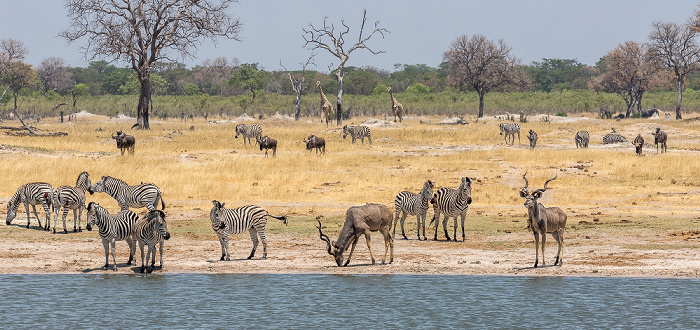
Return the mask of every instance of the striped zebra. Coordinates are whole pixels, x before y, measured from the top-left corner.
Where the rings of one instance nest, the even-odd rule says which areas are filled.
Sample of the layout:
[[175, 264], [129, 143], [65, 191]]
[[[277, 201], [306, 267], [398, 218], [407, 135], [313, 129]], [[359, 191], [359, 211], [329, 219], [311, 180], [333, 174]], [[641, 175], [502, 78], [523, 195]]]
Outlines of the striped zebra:
[[615, 133], [610, 133], [612, 134], [606, 134], [603, 138], [603, 144], [607, 144], [618, 143], [626, 142], [627, 140], [625, 137]]
[[398, 194], [395, 199], [395, 216], [393, 234], [394, 237], [396, 233], [396, 225], [401, 213], [401, 231], [404, 239], [407, 239], [404, 229], [404, 223], [407, 215], [417, 215], [417, 223], [418, 239], [421, 240], [420, 232], [422, 226], [423, 232], [423, 237], [426, 241], [427, 239], [425, 232], [425, 222], [427, 213], [429, 206], [429, 201], [432, 197], [434, 184], [431, 180], [427, 180], [424, 185], [421, 191], [417, 194], [407, 191], [403, 191]]
[[236, 134], [234, 138], [238, 138], [239, 134], [243, 136], [244, 146], [247, 138], [248, 143], [252, 145], [251, 139], [256, 140], [262, 136], [262, 129], [259, 124], [255, 124], [248, 126], [244, 124], [240, 124], [235, 127]]
[[353, 145], [357, 139], [361, 139], [361, 140], [364, 145], [364, 139], [366, 136], [370, 144], [372, 144], [370, 127], [364, 126], [347, 126], [347, 125], [343, 127], [343, 136], [344, 140], [349, 134], [351, 136]]
[[143, 183], [132, 186], [119, 179], [113, 178], [109, 176], [104, 176], [88, 190], [91, 194], [97, 192], [105, 192], [116, 200], [119, 206], [122, 211], [127, 210], [131, 207], [136, 208], [146, 207], [150, 211], [157, 210], [159, 200], [163, 209], [166, 209], [160, 188], [154, 184], [150, 183]]
[[46, 217], [45, 225], [43, 229], [48, 231], [50, 227], [51, 213], [48, 207], [53, 204], [53, 199], [54, 189], [50, 184], [41, 182], [35, 182], [23, 185], [19, 188], [7, 204], [7, 212], [6, 225], [10, 225], [15, 218], [20, 204], [24, 204], [27, 215], [27, 223], [26, 228], [29, 228], [30, 222], [29, 205], [31, 205], [34, 214], [37, 219], [40, 228], [42, 228], [41, 222], [36, 210], [36, 205], [42, 205], [45, 211]]
[[537, 141], [538, 137], [536, 132], [533, 130], [529, 130], [528, 138], [530, 145], [530, 150], [534, 149], [536, 146]]
[[[170, 234], [167, 229], [166, 216], [164, 212], [160, 210], [152, 210], [137, 220], [133, 228], [132, 239], [138, 240], [141, 256], [141, 263], [140, 272], [143, 273], [146, 271], [150, 274], [153, 270], [155, 265], [155, 245], [159, 243], [160, 260], [160, 264], [159, 268], [162, 269], [163, 265], [163, 250], [164, 240], [170, 239]], [[144, 256], [144, 246], [148, 246], [148, 252]], [[146, 263], [151, 259], [150, 265], [146, 267]]]
[[643, 156], [642, 151], [644, 143], [644, 139], [641, 134], [638, 134], [636, 138], [634, 139], [633, 144], [635, 146], [635, 150], [638, 156]]
[[66, 217], [69, 210], [73, 210], [74, 218], [74, 232], [82, 231], [80, 223], [83, 209], [85, 206], [85, 191], [90, 188], [91, 183], [88, 172], [82, 172], [77, 179], [75, 187], [67, 186], [60, 186], [54, 191], [53, 200], [55, 212], [53, 231], [54, 235], [56, 232], [56, 224], [61, 207], [63, 208], [63, 212], [62, 216], [64, 233], [67, 233], [66, 224]]
[[230, 261], [229, 248], [229, 234], [239, 234], [248, 229], [253, 244], [253, 248], [247, 259], [251, 259], [255, 254], [258, 243], [257, 235], [259, 234], [263, 244], [263, 254], [262, 259], [266, 259], [267, 253], [267, 245], [265, 233], [265, 229], [268, 216], [281, 220], [287, 226], [287, 220], [286, 216], [277, 217], [270, 214], [259, 206], [251, 205], [244, 206], [232, 209], [225, 209], [224, 204], [215, 200], [212, 201], [214, 206], [210, 212], [210, 217], [212, 228], [216, 233], [219, 239], [222, 250], [222, 255], [220, 260]]
[[95, 224], [99, 229], [99, 235], [101, 238], [105, 253], [105, 262], [104, 269], [109, 269], [109, 253], [111, 244], [112, 255], [114, 266], [114, 270], [117, 270], [115, 242], [123, 240], [128, 244], [130, 252], [127, 265], [131, 265], [134, 258], [136, 243], [133, 239], [132, 235], [134, 226], [139, 217], [135, 212], [128, 210], [112, 215], [97, 203], [89, 202], [87, 209], [87, 221], [86, 228], [89, 232]]
[[508, 139], [509, 135], [512, 139], [512, 142], [509, 144], [513, 145], [514, 143], [515, 134], [517, 133], [520, 144], [520, 125], [517, 123], [502, 123], [498, 125], [500, 129], [500, 134], [498, 135], [504, 135], [504, 131], [505, 132], [505, 136], [504, 137], [506, 144], [508, 144]]
[[588, 131], [583, 130], [585, 131], [578, 131], [575, 136], [575, 141], [577, 149], [578, 148], [588, 148], [589, 141], [590, 137]]
[[435, 222], [435, 233], [434, 240], [437, 240], [437, 230], [438, 232], [440, 214], [446, 214], [443, 223], [443, 227], [447, 241], [451, 241], [446, 228], [449, 217], [454, 217], [454, 241], [457, 241], [457, 216], [461, 216], [462, 233], [463, 241], [465, 240], [464, 225], [467, 210], [472, 201], [471, 194], [471, 179], [467, 177], [461, 178], [461, 183], [458, 189], [446, 188], [441, 188], [436, 192], [431, 200], [434, 210], [434, 216], [431, 223]]

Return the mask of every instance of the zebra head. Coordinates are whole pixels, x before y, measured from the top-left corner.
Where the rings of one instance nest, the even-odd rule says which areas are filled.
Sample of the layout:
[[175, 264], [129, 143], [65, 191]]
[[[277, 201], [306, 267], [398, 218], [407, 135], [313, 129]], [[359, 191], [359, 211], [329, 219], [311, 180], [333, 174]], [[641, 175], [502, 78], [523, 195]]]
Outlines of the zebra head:
[[431, 198], [433, 196], [433, 192], [434, 184], [432, 181], [428, 180], [424, 183], [424, 185], [420, 193], [424, 200]]
[[79, 176], [76, 182], [76, 187], [80, 188], [84, 190], [90, 191], [91, 185], [91, 181], [88, 172], [82, 172]]
[[350, 127], [349, 128], [346, 124], [343, 128], [343, 138], [345, 139], [347, 135], [351, 135], [350, 130], [352, 126]]
[[210, 212], [210, 219], [212, 223], [212, 228], [215, 230], [220, 230], [226, 228], [226, 223], [222, 219], [221, 221], [225, 203], [221, 203], [215, 200], [212, 201], [213, 205], [214, 205]]
[[499, 126], [500, 131], [499, 135], [503, 135], [503, 134], [505, 127], [504, 128], [505, 124], [503, 123], [499, 124]]
[[528, 187], [528, 181], [526, 178], [527, 171], [523, 176], [526, 184], [520, 191], [520, 196], [526, 199], [524, 206], [529, 209], [537, 205], [537, 200], [541, 197], [543, 192], [547, 190], [547, 184], [551, 181], [555, 180], [557, 178], [557, 174], [556, 176], [546, 181], [543, 189], [537, 189], [530, 194], [527, 189]]
[[12, 221], [16, 216], [17, 208], [13, 206], [11, 202], [8, 202], [7, 208], [8, 207], [6, 222], [6, 225], [10, 225]]
[[157, 233], [167, 241], [171, 236], [167, 228], [167, 223], [165, 219], [166, 215], [162, 210], [154, 210], [148, 212], [147, 217], [148, 221], [155, 221], [154, 228]]
[[235, 138], [238, 138], [239, 135], [244, 133], [244, 132], [246, 125], [244, 124], [240, 124], [236, 126], [235, 129], [236, 135], [235, 133]]
[[93, 185], [89, 187], [87, 191], [91, 194], [93, 194], [96, 192], [106, 192], [105, 183], [107, 177], [105, 176], [103, 176], [100, 181], [97, 182]]
[[472, 180], [468, 177], [465, 177], [461, 179], [461, 183], [459, 189], [460, 194], [464, 194], [466, 201], [468, 205], [472, 203], [471, 192], [472, 189], [471, 184]]
[[104, 210], [100, 205], [94, 202], [90, 202], [87, 207], [87, 219], [86, 230], [91, 231], [93, 225], [97, 224], [97, 214], [99, 210], [100, 209]]

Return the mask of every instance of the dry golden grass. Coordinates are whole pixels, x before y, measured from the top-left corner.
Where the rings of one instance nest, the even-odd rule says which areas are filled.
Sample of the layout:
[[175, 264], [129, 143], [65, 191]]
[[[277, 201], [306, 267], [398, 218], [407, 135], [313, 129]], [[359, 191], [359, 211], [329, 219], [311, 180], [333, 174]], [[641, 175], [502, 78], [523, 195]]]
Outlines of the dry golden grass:
[[[93, 183], [106, 174], [131, 183], [152, 182], [161, 187], [168, 210], [193, 212], [205, 219], [214, 198], [230, 205], [259, 204], [273, 214], [288, 214], [304, 223], [298, 230], [309, 230], [316, 214], [340, 220], [348, 206], [376, 201], [393, 207], [394, 196], [403, 190], [417, 192], [429, 178], [437, 187], [457, 187], [462, 176], [476, 178], [473, 187], [473, 203], [468, 216], [470, 231], [488, 233], [525, 228], [524, 220], [514, 224], [513, 219], [523, 219], [526, 211], [517, 192], [523, 185], [522, 175], [527, 170], [531, 188], [541, 188], [545, 180], [558, 175], [540, 202], [548, 206], [560, 206], [569, 214], [571, 225], [591, 218], [654, 217], [660, 221], [673, 218], [685, 219], [681, 223], [662, 227], [667, 230], [692, 229], [695, 225], [686, 220], [700, 217], [697, 207], [700, 202], [700, 172], [697, 121], [633, 120], [622, 121], [580, 120], [553, 118], [552, 124], [535, 121], [522, 124], [521, 143], [508, 147], [498, 132], [497, 121], [487, 119], [461, 126], [444, 126], [424, 122], [438, 122], [441, 118], [408, 118], [403, 124], [372, 127], [372, 145], [342, 139], [342, 129], [313, 122], [292, 122], [280, 119], [253, 121], [263, 126], [263, 133], [279, 140], [277, 157], [265, 158], [259, 149], [233, 137], [236, 123], [207, 124], [203, 121], [153, 121], [149, 131], [129, 131], [134, 119], [111, 119], [101, 116], [83, 115], [74, 123], [59, 124], [55, 118], [46, 119], [39, 129], [68, 132], [68, 137], [27, 137], [1, 136], [0, 197], [6, 202], [21, 184], [43, 180], [55, 186], [74, 185], [79, 172], [89, 171]], [[644, 157], [636, 156], [631, 143], [603, 147], [601, 138], [613, 128], [631, 141], [637, 133], [642, 133], [647, 142], [654, 143], [650, 132], [658, 125], [669, 133], [669, 153], [657, 155], [655, 149], [646, 148]], [[137, 138], [136, 156], [120, 155], [109, 134], [123, 129]], [[313, 133], [327, 140], [327, 153], [321, 156], [304, 150], [303, 138]], [[591, 133], [590, 149], [575, 149], [573, 138], [576, 131], [586, 129]], [[87, 197], [114, 211], [117, 203], [104, 193]], [[526, 135], [530, 128], [539, 134], [538, 149], [528, 151]], [[415, 227], [415, 217], [408, 217], [407, 232]], [[363, 118], [354, 118], [346, 124], [359, 124]], [[206, 222], [201, 230], [210, 234]]]

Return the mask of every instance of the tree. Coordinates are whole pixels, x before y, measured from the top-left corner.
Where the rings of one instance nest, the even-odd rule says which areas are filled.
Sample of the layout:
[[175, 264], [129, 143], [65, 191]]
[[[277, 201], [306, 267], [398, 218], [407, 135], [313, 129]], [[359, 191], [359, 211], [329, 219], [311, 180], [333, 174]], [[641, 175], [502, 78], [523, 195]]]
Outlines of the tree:
[[302, 66], [301, 78], [296, 76], [283, 65], [280, 59], [280, 65], [288, 75], [293, 90], [296, 94], [295, 105], [295, 121], [298, 121], [300, 117], [300, 110], [301, 94], [305, 86], [307, 65], [314, 64], [313, 59], [316, 54], [312, 53], [305, 64], [300, 63]]
[[614, 49], [608, 52], [603, 58], [604, 64], [601, 66], [605, 68], [601, 76], [596, 79], [592, 80], [593, 84], [597, 84], [594, 89], [598, 88], [605, 91], [619, 94], [627, 104], [627, 110], [625, 115], [628, 119], [634, 107], [636, 104], [639, 111], [641, 110], [642, 98], [645, 91], [657, 83], [658, 72], [660, 66], [654, 62], [654, 57], [650, 56], [647, 44], [639, 44], [633, 41], [629, 41], [619, 45]]
[[81, 97], [84, 97], [90, 95], [89, 90], [89, 86], [83, 83], [80, 83], [75, 85], [71, 92], [72, 102], [72, 109], [75, 110], [76, 108], [77, 99]]
[[[5, 39], [0, 41], [0, 77], [4, 81], [9, 68], [11, 67], [13, 63], [20, 62], [25, 58], [27, 51], [22, 42], [12, 39]], [[0, 100], [4, 99], [6, 92], [12, 87], [8, 84], [0, 97]]]
[[345, 74], [344, 68], [350, 54], [357, 49], [365, 49], [374, 54], [386, 53], [383, 51], [375, 51], [365, 44], [378, 32], [384, 39], [384, 33], [389, 32], [387, 29], [379, 27], [379, 21], [375, 22], [374, 29], [370, 34], [363, 38], [363, 34], [366, 21], [366, 9], [363, 15], [362, 25], [359, 31], [358, 42], [356, 43], [347, 50], [345, 50], [345, 36], [349, 33], [350, 29], [341, 18], [342, 29], [336, 36], [335, 25], [328, 25], [327, 21], [328, 17], [324, 17], [323, 28], [317, 28], [310, 24], [308, 30], [303, 28], [305, 43], [305, 47], [310, 47], [312, 51], [318, 49], [325, 49], [339, 60], [339, 64], [332, 70], [333, 64], [329, 65], [329, 70], [333, 71], [337, 80], [337, 104], [336, 113], [337, 125], [342, 125], [342, 106], [343, 84], [343, 78]]
[[201, 65], [197, 66], [192, 70], [194, 83], [197, 84], [202, 92], [212, 95], [231, 95], [230, 87], [227, 84], [236, 67], [239, 67], [239, 59], [233, 58], [231, 65], [226, 57], [218, 57], [213, 60], [207, 59], [203, 61]]
[[564, 89], [585, 89], [587, 81], [590, 77], [590, 68], [583, 64], [571, 59], [551, 59], [545, 58], [540, 62], [533, 62], [531, 66], [526, 66], [525, 69], [529, 74], [533, 81], [536, 90], [548, 92], [553, 91], [560, 91]]
[[[681, 109], [682, 99], [682, 95], [685, 89], [685, 80], [688, 75], [699, 70], [700, 52], [700, 48], [695, 40], [697, 27], [692, 29], [690, 25], [684, 25], [680, 26], [674, 23], [667, 23], [655, 22], [651, 25], [653, 29], [649, 37], [650, 41], [649, 53], [663, 63], [664, 67], [673, 72], [675, 76], [677, 90], [676, 119], [682, 119]], [[698, 13], [696, 12], [696, 18], [695, 22], [698, 22]]]
[[256, 98], [255, 90], [263, 89], [266, 85], [268, 80], [268, 75], [265, 71], [258, 69], [258, 64], [256, 63], [251, 64], [247, 63], [244, 63], [234, 72], [230, 79], [231, 84], [244, 88], [252, 93], [252, 97], [251, 104]]
[[149, 105], [151, 98], [150, 75], [154, 64], [164, 60], [170, 60], [166, 51], [172, 50], [184, 57], [194, 57], [194, 53], [203, 40], [208, 39], [215, 41], [219, 37], [238, 40], [241, 22], [229, 16], [228, 11], [230, 4], [238, 0], [212, 0], [208, 1], [192, 0], [124, 0], [120, 1], [104, 0], [65, 0], [72, 26], [60, 34], [69, 42], [73, 42], [84, 37], [88, 39], [87, 45], [82, 49], [88, 58], [104, 57], [128, 62], [137, 74], [141, 86], [139, 95], [137, 124], [139, 129], [149, 129]]
[[483, 117], [484, 97], [486, 93], [495, 89], [509, 85], [519, 85], [524, 84], [526, 79], [517, 59], [510, 55], [511, 48], [506, 45], [503, 40], [499, 40], [497, 44], [482, 35], [475, 35], [469, 39], [465, 34], [455, 40], [448, 51], [444, 53], [444, 57], [448, 64], [448, 80], [451, 85], [461, 90], [471, 88], [479, 94], [479, 103], [478, 118]]
[[37, 70], [38, 75], [44, 89], [44, 95], [47, 96], [48, 91], [54, 91], [60, 93], [64, 92], [74, 85], [74, 82], [72, 78], [72, 72], [70, 66], [65, 64], [63, 59], [55, 57], [50, 57], [43, 60]]

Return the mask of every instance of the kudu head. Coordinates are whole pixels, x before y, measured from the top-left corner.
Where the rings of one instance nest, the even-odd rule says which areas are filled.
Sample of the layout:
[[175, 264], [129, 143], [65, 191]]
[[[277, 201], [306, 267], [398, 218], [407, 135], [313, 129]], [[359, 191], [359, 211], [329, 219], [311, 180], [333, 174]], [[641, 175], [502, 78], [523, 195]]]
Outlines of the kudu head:
[[343, 255], [344, 249], [338, 246], [335, 241], [331, 241], [329, 237], [322, 233], [321, 224], [320, 219], [319, 221], [320, 216], [316, 218], [318, 223], [317, 227], [319, 231], [321, 240], [325, 241], [327, 244], [327, 252], [334, 257], [337, 264], [340, 268], [343, 264]]
[[520, 191], [520, 196], [526, 199], [524, 206], [528, 208], [533, 207], [537, 205], [537, 200], [541, 197], [543, 192], [547, 190], [547, 184], [551, 181], [555, 180], [557, 178], [557, 174], [556, 176], [546, 181], [543, 189], [537, 189], [531, 193], [529, 193], [528, 189], [528, 181], [526, 177], [527, 172], [522, 176], [525, 181], [525, 186]]

